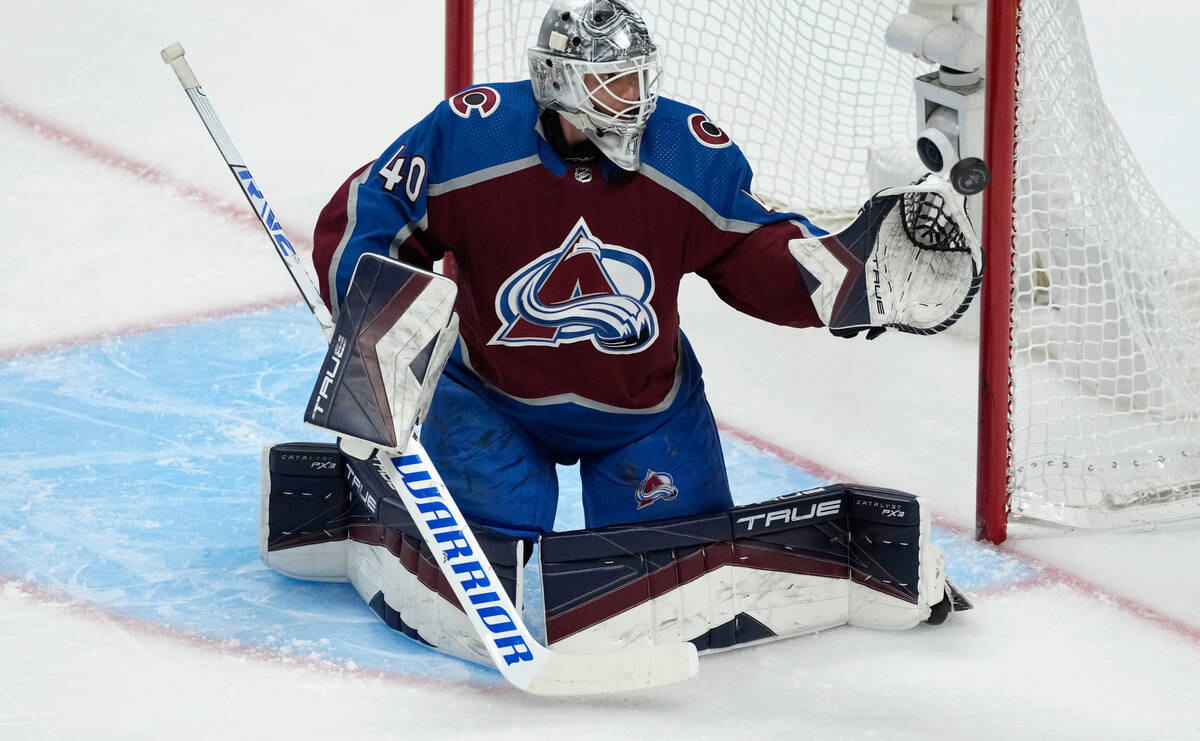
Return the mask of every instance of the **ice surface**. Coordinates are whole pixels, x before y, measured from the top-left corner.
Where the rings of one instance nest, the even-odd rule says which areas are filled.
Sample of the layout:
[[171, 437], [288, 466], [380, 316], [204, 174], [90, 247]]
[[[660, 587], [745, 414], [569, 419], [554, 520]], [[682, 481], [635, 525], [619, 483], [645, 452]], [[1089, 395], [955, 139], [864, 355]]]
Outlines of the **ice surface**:
[[[0, 739], [432, 738], [925, 738], [946, 735], [986, 738], [1200, 738], [1200, 535], [1194, 525], [1143, 533], [1022, 539], [997, 550], [972, 541], [976, 348], [960, 339], [885, 336], [868, 344], [762, 325], [723, 307], [700, 280], [684, 285], [683, 322], [703, 363], [739, 502], [781, 494], [831, 475], [913, 491], [932, 501], [953, 577], [976, 597], [977, 608], [943, 626], [896, 633], [846, 629], [706, 658], [696, 681], [641, 695], [585, 701], [543, 701], [511, 691], [495, 673], [419, 648], [385, 628], [345, 585], [308, 584], [283, 578], [257, 562], [255, 528], [259, 447], [286, 439], [318, 439], [298, 418], [321, 352], [320, 338], [261, 233], [236, 215], [241, 198], [157, 50], [182, 40], [197, 73], [294, 240], [303, 243], [328, 192], [440, 98], [440, 2], [301, 2], [49, 3], [0, 1], [0, 172], [0, 308], [7, 318], [0, 339], [0, 572]], [[1200, 19], [1190, 1], [1138, 7], [1089, 0], [1084, 6], [1101, 83], [1141, 162], [1185, 225], [1200, 230], [1195, 191], [1200, 140], [1191, 134], [1200, 107], [1188, 92]], [[559, 522], [579, 524], [577, 492], [567, 472]]]

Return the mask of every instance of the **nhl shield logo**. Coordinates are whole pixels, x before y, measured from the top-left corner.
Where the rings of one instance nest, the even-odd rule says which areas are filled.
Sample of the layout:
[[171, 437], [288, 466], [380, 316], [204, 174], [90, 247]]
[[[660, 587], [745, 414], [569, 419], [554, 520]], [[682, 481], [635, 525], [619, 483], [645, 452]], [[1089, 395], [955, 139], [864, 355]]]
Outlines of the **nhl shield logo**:
[[589, 340], [597, 350], [610, 354], [636, 353], [652, 344], [658, 336], [657, 317], [649, 303], [654, 293], [654, 275], [646, 258], [632, 250], [604, 243], [592, 234], [585, 220], [581, 217], [557, 249], [539, 256], [507, 279], [497, 294], [496, 310], [502, 324], [488, 344], [515, 346], [554, 346]]
[[659, 500], [670, 501], [678, 496], [679, 490], [674, 484], [673, 477], [669, 474], [656, 472], [648, 468], [646, 475], [635, 491], [639, 510]]

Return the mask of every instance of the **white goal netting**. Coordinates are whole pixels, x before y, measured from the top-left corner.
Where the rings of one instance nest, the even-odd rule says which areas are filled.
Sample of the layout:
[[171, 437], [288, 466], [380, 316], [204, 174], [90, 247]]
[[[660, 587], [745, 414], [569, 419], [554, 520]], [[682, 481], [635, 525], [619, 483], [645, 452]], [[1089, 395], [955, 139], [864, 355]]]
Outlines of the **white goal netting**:
[[[1023, 0], [1020, 39], [1014, 220], [1012, 396], [1010, 423], [1009, 492], [1013, 514], [1082, 527], [1109, 527], [1200, 516], [1200, 243], [1172, 217], [1148, 183], [1101, 97], [1076, 0]], [[853, 214], [871, 193], [867, 164], [882, 153], [913, 150], [916, 125], [913, 79], [931, 68], [886, 47], [883, 33], [894, 16], [909, 9], [907, 0], [766, 0], [688, 4], [663, 0], [637, 2], [664, 53], [663, 94], [700, 106], [735, 138], [754, 167], [760, 193], [829, 226]], [[525, 56], [548, 4], [546, 0], [476, 0], [476, 82], [526, 78]]]
[[[660, 93], [699, 107], [734, 138], [754, 167], [756, 190], [819, 223], [835, 223], [856, 213], [868, 196], [867, 161], [872, 147], [899, 146], [911, 149], [915, 119], [912, 78], [932, 68], [886, 47], [884, 33], [893, 16], [907, 8], [907, 0], [859, 3], [854, 0], [810, 2], [721, 2], [683, 3], [666, 0], [634, 1], [662, 52], [664, 71]], [[550, 0], [476, 0], [475, 81], [512, 81], [529, 77], [525, 50], [532, 45]]]
[[1086, 527], [1120, 526], [1200, 515], [1200, 283], [1200, 243], [1169, 213], [1146, 178], [1103, 100], [1089, 54], [1081, 13], [1075, 0], [1024, 0], [1020, 36], [1015, 194], [1013, 311], [1011, 504], [1013, 514]]

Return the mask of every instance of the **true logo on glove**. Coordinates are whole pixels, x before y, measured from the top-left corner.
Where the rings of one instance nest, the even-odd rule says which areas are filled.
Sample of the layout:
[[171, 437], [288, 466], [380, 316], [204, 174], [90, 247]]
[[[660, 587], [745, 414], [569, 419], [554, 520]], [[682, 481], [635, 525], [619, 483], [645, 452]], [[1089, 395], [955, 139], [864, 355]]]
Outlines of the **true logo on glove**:
[[334, 340], [329, 364], [325, 367], [319, 386], [317, 396], [313, 403], [312, 416], [323, 415], [327, 414], [327, 409], [321, 405], [322, 400], [329, 401], [329, 389], [335, 381], [342, 367], [342, 360], [348, 345], [347, 337], [339, 334]]

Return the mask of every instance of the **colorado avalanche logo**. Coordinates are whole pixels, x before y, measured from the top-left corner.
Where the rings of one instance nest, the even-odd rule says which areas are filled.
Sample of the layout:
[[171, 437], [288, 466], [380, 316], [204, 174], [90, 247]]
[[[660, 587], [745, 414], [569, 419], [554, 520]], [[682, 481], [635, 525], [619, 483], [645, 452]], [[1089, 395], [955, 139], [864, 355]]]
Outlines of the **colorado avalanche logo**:
[[672, 475], [665, 473], [658, 473], [648, 468], [646, 475], [635, 492], [639, 510], [659, 500], [670, 501], [678, 496], [679, 490], [674, 484]]
[[694, 113], [688, 117], [687, 122], [692, 135], [704, 146], [712, 148], [724, 148], [732, 145], [732, 140], [723, 130], [701, 113]]
[[657, 318], [649, 302], [654, 294], [654, 277], [648, 261], [637, 252], [601, 242], [592, 235], [585, 221], [581, 217], [558, 248], [535, 259], [506, 280], [497, 295], [496, 308], [502, 326], [488, 343], [515, 346], [552, 346], [588, 340], [600, 351], [611, 354], [636, 353], [654, 342], [658, 335]]
[[459, 116], [463, 118], [470, 118], [473, 111], [478, 111], [481, 118], [486, 118], [494, 112], [499, 105], [500, 99], [499, 93], [491, 87], [479, 86], [462, 91], [451, 98], [449, 104], [452, 110]]

